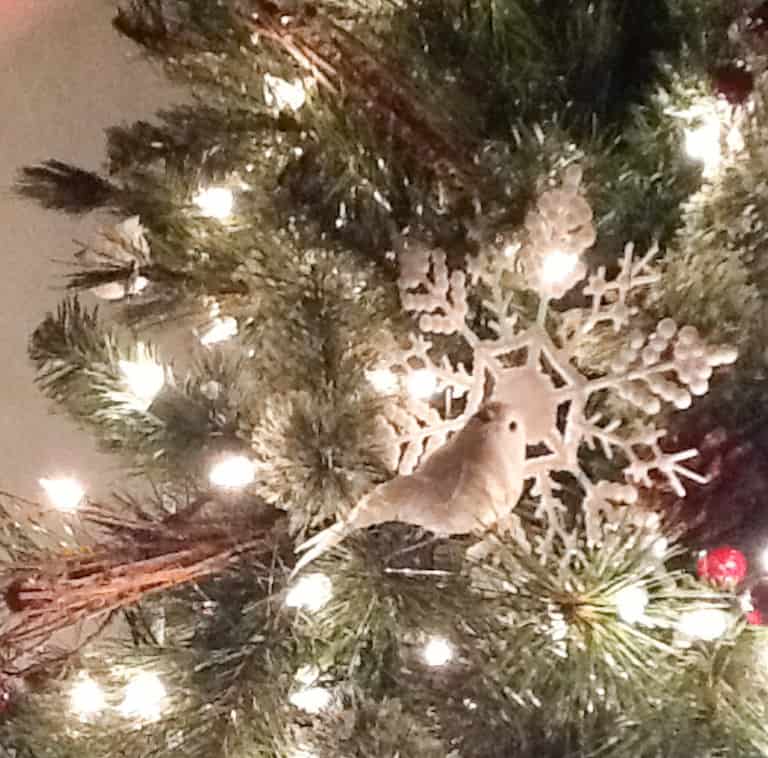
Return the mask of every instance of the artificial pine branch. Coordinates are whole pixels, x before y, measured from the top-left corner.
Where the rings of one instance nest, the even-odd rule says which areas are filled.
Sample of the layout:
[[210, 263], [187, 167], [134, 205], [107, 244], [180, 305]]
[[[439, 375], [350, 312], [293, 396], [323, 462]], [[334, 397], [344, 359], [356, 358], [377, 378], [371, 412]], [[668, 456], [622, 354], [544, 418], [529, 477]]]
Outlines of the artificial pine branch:
[[254, 32], [272, 41], [314, 77], [327, 93], [335, 98], [344, 97], [347, 104], [372, 121], [387, 139], [394, 140], [416, 160], [429, 166], [440, 179], [475, 183], [479, 175], [470, 158], [474, 144], [452, 127], [447, 117], [428, 105], [397, 64], [379, 50], [374, 50], [345, 30], [311, 4], [305, 4], [298, 13], [291, 14], [270, 0], [244, 0], [239, 7], [240, 16]]
[[37, 201], [46, 209], [59, 210], [72, 214], [81, 214], [115, 203], [121, 195], [121, 190], [115, 185], [94, 173], [55, 159], [50, 159], [39, 165], [26, 167], [21, 170], [15, 185], [15, 191], [20, 195]]

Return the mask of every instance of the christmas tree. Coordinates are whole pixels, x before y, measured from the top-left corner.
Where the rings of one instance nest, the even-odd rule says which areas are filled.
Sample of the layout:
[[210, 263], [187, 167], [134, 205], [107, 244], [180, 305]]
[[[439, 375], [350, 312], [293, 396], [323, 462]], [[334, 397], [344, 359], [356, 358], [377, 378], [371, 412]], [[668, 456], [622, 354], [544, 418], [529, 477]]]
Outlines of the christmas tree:
[[54, 160], [20, 169], [17, 192], [55, 211], [109, 217], [101, 233], [75, 253], [67, 296], [30, 337], [40, 389], [125, 465], [110, 499], [87, 493], [77, 480], [41, 472], [41, 503], [0, 498], [0, 754], [3, 758], [212, 758], [516, 758], [764, 756], [768, 751], [768, 603], [762, 564], [768, 529], [761, 512], [768, 476], [761, 451], [768, 281], [764, 264], [768, 125], [768, 3], [707, 0], [124, 0], [114, 25], [189, 89], [189, 99], [152, 120], [111, 128], [103, 174]]

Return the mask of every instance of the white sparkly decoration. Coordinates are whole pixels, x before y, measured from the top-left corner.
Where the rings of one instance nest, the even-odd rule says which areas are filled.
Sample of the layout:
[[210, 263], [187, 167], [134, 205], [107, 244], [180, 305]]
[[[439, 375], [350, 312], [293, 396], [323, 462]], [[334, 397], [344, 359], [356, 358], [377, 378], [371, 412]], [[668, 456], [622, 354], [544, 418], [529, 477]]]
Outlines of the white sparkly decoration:
[[79, 261], [87, 266], [106, 270], [119, 268], [126, 272], [119, 278], [91, 288], [90, 292], [100, 299], [114, 301], [141, 293], [149, 285], [149, 280], [138, 273], [141, 266], [148, 266], [151, 262], [150, 246], [146, 238], [146, 231], [140, 222], [139, 216], [132, 216], [113, 227], [101, 231], [95, 243], [77, 255]]
[[204, 332], [200, 336], [200, 343], [204, 346], [208, 346], [228, 340], [238, 334], [238, 324], [236, 319], [232, 317], [215, 317]]
[[266, 73], [264, 77], [264, 99], [267, 106], [278, 111], [290, 110], [295, 112], [301, 109], [306, 101], [306, 91], [303, 81], [299, 79], [288, 81], [276, 76]]
[[232, 190], [227, 187], [219, 186], [214, 186], [203, 189], [194, 197], [194, 201], [198, 207], [203, 216], [216, 219], [220, 221], [226, 221], [232, 214], [234, 206], [234, 196]]
[[165, 382], [165, 368], [157, 362], [147, 346], [140, 342], [136, 347], [137, 359], [133, 361], [119, 360], [119, 367], [128, 391], [128, 404], [141, 411], [147, 410], [163, 387]]
[[321, 573], [315, 573], [302, 576], [294, 583], [287, 593], [285, 600], [286, 607], [293, 608], [301, 608], [310, 612], [315, 612], [321, 609], [332, 598], [332, 584], [329, 577]]
[[713, 641], [722, 637], [728, 632], [733, 622], [732, 615], [723, 609], [711, 608], [706, 608], [687, 612], [682, 614], [678, 622], [677, 628], [681, 635], [690, 640]]
[[427, 665], [434, 667], [439, 667], [445, 665], [453, 659], [454, 655], [454, 649], [450, 642], [443, 638], [437, 637], [429, 639], [422, 652], [422, 656]]
[[247, 457], [240, 455], [228, 455], [213, 465], [209, 473], [209, 480], [213, 485], [227, 489], [241, 489], [249, 485], [255, 480], [256, 470], [256, 464]]
[[70, 707], [73, 713], [78, 716], [81, 720], [85, 721], [101, 712], [105, 709], [107, 704], [104, 692], [100, 685], [88, 676], [82, 676], [74, 683], [70, 696]]
[[161, 680], [156, 674], [149, 672], [142, 672], [131, 679], [126, 688], [123, 702], [119, 707], [120, 713], [127, 718], [132, 718], [143, 721], [156, 721], [162, 714], [167, 696], [167, 691]]
[[628, 624], [635, 624], [639, 622], [644, 618], [649, 599], [647, 591], [643, 586], [626, 586], [616, 592], [613, 598], [616, 606], [617, 614], [621, 620]]
[[80, 483], [76, 479], [66, 477], [53, 479], [41, 478], [39, 481], [40, 486], [45, 490], [46, 494], [55, 508], [62, 511], [69, 512], [75, 511], [81, 504], [85, 495], [85, 491]]
[[[600, 541], [604, 519], [619, 521], [623, 514], [615, 505], [637, 501], [639, 487], [651, 487], [657, 474], [666, 479], [678, 495], [684, 495], [682, 477], [703, 483], [704, 478], [682, 464], [697, 455], [695, 450], [667, 453], [659, 445], [666, 432], [652, 423], [665, 403], [682, 410], [707, 391], [714, 367], [735, 362], [736, 349], [707, 345], [695, 329], [664, 318], [651, 334], [633, 328], [639, 293], [656, 284], [661, 276], [653, 267], [656, 247], [637, 260], [632, 245], [627, 245], [616, 276], [609, 279], [603, 267], [587, 278], [580, 288], [586, 308], [550, 309], [550, 299], [562, 296], [583, 277], [576, 268], [556, 286], [543, 281], [542, 261], [556, 249], [567, 255], [578, 254], [595, 241], [591, 215], [577, 191], [579, 173], [570, 171], [564, 189], [546, 193], [526, 222], [532, 241], [520, 251], [521, 261], [497, 253], [478, 256], [470, 262], [469, 278], [463, 270], [449, 271], [443, 251], [409, 248], [401, 257], [400, 290], [404, 308], [419, 316], [420, 333], [411, 337], [411, 346], [394, 354], [389, 367], [406, 379], [430, 370], [443, 389], [464, 400], [460, 413], [451, 416], [413, 395], [405, 398], [407, 406], [390, 409], [385, 424], [400, 475], [410, 474], [465, 426], [489, 399], [512, 409], [525, 434], [528, 448], [522, 476], [533, 484], [530, 494], [538, 500], [537, 515], [548, 525], [540, 547], [546, 553], [554, 538], [573, 539], [560, 517], [567, 509], [556, 477], [567, 471], [582, 487], [588, 541]], [[621, 336], [624, 345], [601, 371], [582, 369], [577, 362], [580, 349], [596, 332], [608, 329]], [[532, 291], [541, 298], [536, 319], [525, 320], [504, 283], [509, 275], [517, 276], [521, 263]], [[604, 482], [583, 470], [578, 453], [584, 448], [596, 449], [610, 461], [627, 460], [619, 479]], [[459, 336], [474, 353], [470, 368], [450, 356], [434, 359], [428, 334]], [[469, 324], [468, 281], [485, 285], [490, 335], [476, 333]], [[632, 424], [597, 409], [595, 403], [611, 393], [637, 409], [645, 419]], [[504, 527], [515, 527], [511, 515]]]

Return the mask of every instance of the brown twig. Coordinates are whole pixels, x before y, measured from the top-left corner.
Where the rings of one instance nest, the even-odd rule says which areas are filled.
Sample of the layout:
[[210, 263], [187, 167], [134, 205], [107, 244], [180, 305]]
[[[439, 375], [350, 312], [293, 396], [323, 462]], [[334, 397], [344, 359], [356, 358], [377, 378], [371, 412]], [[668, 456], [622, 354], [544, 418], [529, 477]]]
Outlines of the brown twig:
[[397, 141], [423, 164], [430, 165], [438, 178], [472, 184], [478, 179], [477, 171], [470, 158], [471, 146], [450, 127], [448, 118], [428, 106], [423, 96], [415, 90], [408, 78], [392, 60], [383, 60], [381, 51], [372, 51], [361, 41], [307, 3], [298, 14], [288, 16], [271, 0], [242, 0], [238, 13], [250, 29], [277, 44], [304, 69], [308, 70], [322, 87], [335, 97], [344, 96], [371, 120], [375, 126]]
[[[19, 673], [19, 661], [30, 657], [56, 633], [80, 623], [104, 618], [138, 602], [144, 597], [219, 573], [240, 561], [271, 554], [280, 539], [280, 530], [276, 528], [280, 516], [274, 510], [261, 520], [243, 518], [230, 520], [225, 525], [209, 520], [194, 521], [180, 518], [170, 523], [146, 518], [124, 519], [97, 508], [90, 508], [82, 517], [112, 533], [113, 538], [75, 555], [62, 554], [42, 559], [39, 564], [27, 562], [12, 565], [6, 573], [5, 594], [8, 617], [0, 626], [0, 644], [6, 673]], [[195, 513], [201, 505], [196, 501], [187, 515]]]

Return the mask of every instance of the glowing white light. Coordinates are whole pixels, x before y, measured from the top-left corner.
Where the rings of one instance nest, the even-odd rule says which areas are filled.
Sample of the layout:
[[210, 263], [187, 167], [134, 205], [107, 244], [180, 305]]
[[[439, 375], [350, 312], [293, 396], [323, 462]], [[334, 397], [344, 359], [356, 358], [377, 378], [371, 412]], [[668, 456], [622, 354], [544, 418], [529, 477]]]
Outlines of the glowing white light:
[[550, 285], [564, 283], [574, 273], [580, 261], [578, 255], [574, 254], [569, 254], [556, 250], [547, 254], [544, 258], [541, 264], [541, 276], [544, 284]]
[[655, 540], [651, 548], [651, 552], [653, 556], [660, 559], [663, 558], [666, 553], [669, 546], [669, 541], [666, 537], [662, 536]]
[[256, 473], [256, 464], [247, 457], [240, 455], [232, 455], [226, 457], [214, 464], [209, 473], [209, 479], [212, 484], [219, 487], [230, 489], [240, 489], [246, 487], [254, 481]]
[[700, 609], [684, 613], [677, 624], [679, 632], [690, 639], [698, 639], [708, 641], [712, 641], [721, 637], [727, 632], [731, 625], [732, 621], [731, 615], [723, 609]]
[[78, 481], [72, 478], [58, 478], [54, 479], [40, 478], [39, 483], [54, 506], [59, 510], [70, 512], [77, 509], [85, 496], [85, 491]]
[[628, 624], [634, 624], [642, 620], [649, 600], [647, 591], [644, 587], [638, 586], [625, 586], [614, 595], [614, 601], [616, 606], [617, 614], [621, 620]]
[[298, 669], [295, 676], [295, 681], [303, 685], [308, 686], [313, 684], [320, 678], [320, 670], [315, 666], [307, 665]]
[[720, 164], [721, 158], [721, 123], [717, 113], [713, 110], [702, 113], [701, 119], [696, 126], [688, 127], [685, 131], [685, 150], [689, 157], [703, 164], [705, 174], [710, 175], [716, 171]]
[[165, 382], [165, 369], [153, 359], [149, 350], [140, 342], [137, 347], [137, 353], [140, 358], [136, 361], [119, 360], [119, 366], [124, 382], [134, 399], [134, 404], [137, 409], [143, 411], [147, 410], [163, 387]]
[[520, 251], [521, 245], [520, 243], [507, 243], [504, 247], [502, 251], [503, 256], [507, 258], [514, 258], [518, 253]]
[[754, 610], [754, 607], [751, 594], [750, 592], [744, 592], [739, 598], [739, 605], [741, 609], [744, 613], [748, 613]]
[[289, 697], [290, 703], [296, 707], [310, 714], [317, 714], [321, 712], [329, 706], [333, 700], [333, 696], [331, 692], [325, 688], [312, 686], [304, 688], [293, 693]]
[[760, 560], [762, 567], [764, 571], [768, 572], [768, 546], [761, 552]]
[[236, 319], [232, 317], [224, 317], [222, 318], [215, 318], [211, 323], [209, 327], [200, 337], [200, 341], [202, 345], [206, 346], [222, 342], [238, 334], [238, 324]]
[[454, 656], [454, 649], [450, 642], [443, 638], [433, 637], [425, 646], [422, 653], [424, 661], [430, 666], [435, 667], [443, 666], [451, 660]]
[[269, 74], [264, 74], [264, 101], [270, 107], [274, 107], [279, 111], [288, 110], [297, 111], [301, 109], [306, 101], [306, 91], [303, 83], [300, 79], [296, 79], [292, 82]]
[[228, 187], [214, 186], [202, 190], [195, 196], [194, 200], [203, 216], [223, 221], [229, 218], [232, 214], [234, 206], [234, 196], [232, 191]]
[[126, 687], [124, 699], [119, 708], [121, 714], [125, 717], [131, 717], [146, 721], [157, 720], [162, 713], [167, 695], [166, 689], [159, 677], [155, 674], [148, 672], [142, 672], [133, 678]]
[[332, 598], [332, 584], [329, 577], [321, 573], [314, 573], [301, 576], [286, 594], [285, 605], [290, 608], [301, 608], [311, 612], [315, 612], [321, 609]]
[[389, 369], [383, 368], [381, 369], [376, 369], [366, 372], [366, 377], [369, 382], [376, 391], [386, 394], [390, 394], [396, 392], [398, 385], [398, 376]]
[[406, 381], [407, 390], [411, 396], [420, 399], [427, 399], [433, 396], [437, 390], [438, 384], [438, 380], [434, 373], [428, 369], [418, 369], [408, 374]]
[[733, 125], [729, 131], [726, 138], [726, 144], [729, 150], [734, 153], [741, 152], [745, 147], [745, 142], [741, 131], [737, 125]]
[[102, 711], [106, 706], [106, 700], [105, 695], [101, 687], [93, 680], [89, 677], [81, 677], [75, 684], [72, 689], [70, 696], [70, 706], [72, 711], [82, 720], [86, 720]]

